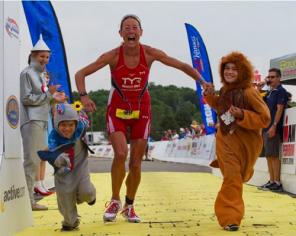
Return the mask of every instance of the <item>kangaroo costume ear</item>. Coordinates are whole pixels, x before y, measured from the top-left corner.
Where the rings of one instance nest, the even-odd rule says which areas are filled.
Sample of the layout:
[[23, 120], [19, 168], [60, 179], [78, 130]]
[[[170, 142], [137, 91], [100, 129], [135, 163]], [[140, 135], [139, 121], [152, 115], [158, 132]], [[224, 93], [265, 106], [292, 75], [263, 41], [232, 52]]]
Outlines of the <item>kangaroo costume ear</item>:
[[38, 51], [49, 51], [49, 52], [51, 51], [47, 45], [44, 41], [42, 37], [42, 34], [40, 34], [40, 38], [39, 39], [32, 49], [31, 52]]
[[71, 121], [73, 120], [78, 122], [79, 118], [79, 116], [77, 112], [72, 106], [71, 104], [65, 103], [58, 103], [60, 104], [56, 104], [56, 109], [54, 117], [54, 127], [57, 131], [58, 130], [58, 126], [60, 122], [65, 121]]

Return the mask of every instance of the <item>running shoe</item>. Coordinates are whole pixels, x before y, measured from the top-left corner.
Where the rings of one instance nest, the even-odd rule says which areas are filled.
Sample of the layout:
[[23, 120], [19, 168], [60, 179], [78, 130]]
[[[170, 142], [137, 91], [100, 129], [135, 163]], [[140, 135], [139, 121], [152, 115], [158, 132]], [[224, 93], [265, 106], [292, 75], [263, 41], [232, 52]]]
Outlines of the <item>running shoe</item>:
[[230, 225], [226, 225], [224, 228], [224, 230], [229, 231], [238, 231], [239, 230], [239, 226], [236, 224], [228, 224]]
[[269, 191], [270, 190], [274, 192], [283, 192], [284, 191], [282, 185], [283, 184], [276, 184], [275, 182], [275, 184], [269, 187]]
[[33, 205], [32, 203], [31, 209], [32, 207], [32, 211], [43, 211], [48, 210], [48, 207], [46, 206], [35, 203]]
[[140, 217], [137, 216], [135, 212], [134, 207], [133, 205], [128, 205], [124, 207], [121, 213], [122, 214], [124, 218], [126, 218], [127, 221], [133, 223], [140, 223], [141, 221]]
[[52, 194], [54, 192], [47, 192], [39, 187], [34, 187], [34, 192], [43, 196], [48, 196]]
[[117, 200], [111, 200], [110, 202], [106, 202], [105, 206], [106, 208], [105, 212], [103, 216], [104, 223], [105, 222], [111, 222], [115, 221], [117, 215], [121, 208], [121, 202]]
[[269, 181], [263, 185], [258, 187], [259, 190], [267, 191], [271, 189], [268, 188], [276, 183], [273, 183]]

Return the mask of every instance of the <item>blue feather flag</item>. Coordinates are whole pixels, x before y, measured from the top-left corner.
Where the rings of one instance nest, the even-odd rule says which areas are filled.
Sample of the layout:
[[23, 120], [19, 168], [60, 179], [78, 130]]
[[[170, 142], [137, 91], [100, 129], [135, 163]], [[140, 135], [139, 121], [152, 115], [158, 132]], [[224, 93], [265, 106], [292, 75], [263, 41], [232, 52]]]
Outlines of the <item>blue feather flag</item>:
[[[207, 82], [213, 83], [212, 74], [209, 60], [206, 48], [202, 38], [196, 28], [189, 24], [185, 23], [189, 44], [191, 55], [192, 63], [194, 68], [198, 70], [198, 71], [202, 76], [205, 80]], [[216, 129], [212, 126], [217, 123], [217, 117], [215, 111], [207, 104], [205, 102], [202, 95], [202, 88], [199, 82], [196, 82], [197, 91], [197, 95], [199, 100], [200, 108], [202, 119], [202, 121], [205, 126], [206, 134], [210, 134], [215, 133]]]
[[22, 3], [28, 26], [32, 42], [34, 46], [39, 39], [40, 34], [42, 34], [43, 39], [50, 49], [51, 51], [51, 56], [49, 62], [46, 66], [50, 77], [50, 84], [61, 84], [59, 91], [64, 91], [71, 103], [72, 98], [71, 95], [71, 85], [67, 61], [64, 44], [62, 36], [57, 17], [50, 1], [22, 1]]

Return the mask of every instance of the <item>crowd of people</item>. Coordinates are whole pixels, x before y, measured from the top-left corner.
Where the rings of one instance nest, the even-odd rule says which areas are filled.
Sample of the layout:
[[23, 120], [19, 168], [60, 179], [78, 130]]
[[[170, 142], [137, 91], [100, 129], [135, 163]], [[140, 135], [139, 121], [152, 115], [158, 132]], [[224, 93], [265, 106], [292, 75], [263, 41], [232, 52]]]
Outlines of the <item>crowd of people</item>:
[[[264, 143], [270, 176], [270, 180], [259, 189], [283, 190], [280, 178], [279, 146], [282, 139], [283, 112], [288, 100], [287, 93], [280, 84], [280, 71], [274, 68], [269, 70], [268, 80], [264, 81], [269, 84], [271, 89], [262, 96], [252, 83], [253, 75], [253, 66], [245, 55], [239, 52], [232, 52], [222, 58], [219, 68], [222, 86], [217, 95], [213, 84], [205, 82], [199, 72], [190, 65], [168, 55], [164, 51], [139, 43], [143, 32], [140, 19], [134, 15], [125, 15], [120, 23], [119, 34], [123, 41], [121, 45], [103, 54], [96, 60], [78, 71], [75, 76], [76, 85], [83, 105], [88, 113], [96, 110], [95, 102], [89, 98], [85, 84], [86, 77], [106, 66], [110, 68], [112, 87], [110, 91], [106, 117], [108, 134], [114, 151], [114, 156], [111, 169], [111, 187], [112, 193], [103, 216], [103, 222], [114, 222], [119, 212], [130, 223], [140, 223], [141, 219], [135, 211], [135, 202], [138, 188], [141, 181], [141, 162], [147, 150], [147, 142], [149, 137], [151, 122], [151, 99], [147, 88], [149, 72], [153, 62], [157, 61], [181, 71], [202, 85], [205, 100], [217, 113], [220, 122], [212, 125], [217, 129], [216, 140], [216, 159], [211, 163], [212, 167], [220, 168], [223, 176], [223, 183], [214, 204], [215, 213], [219, 223], [224, 230], [231, 231], [238, 230], [244, 215], [243, 184], [252, 177], [254, 166]], [[41, 37], [31, 51], [29, 58], [29, 66], [23, 70], [20, 77], [21, 99], [21, 128], [24, 156], [24, 166], [32, 210], [48, 210], [47, 206], [37, 204], [33, 194], [34, 190], [40, 193], [48, 191], [42, 182], [44, 166], [37, 152], [43, 150], [43, 160], [47, 160], [54, 168], [54, 174], [58, 208], [63, 217], [62, 230], [69, 231], [77, 229], [80, 222], [76, 205], [85, 202], [92, 206], [96, 201], [96, 190], [90, 179], [87, 166], [88, 146], [85, 140], [85, 131], [89, 123], [86, 114], [78, 112], [68, 103], [66, 95], [58, 89], [60, 85], [50, 85], [46, 76], [46, 66], [50, 57], [50, 50]], [[181, 127], [178, 132], [174, 130], [166, 130], [161, 140], [174, 140], [186, 138], [197, 138], [206, 134], [205, 126], [193, 120], [190, 127]], [[48, 117], [49, 112], [52, 108], [54, 128], [47, 136]], [[128, 141], [130, 146], [129, 168], [126, 176], [125, 162], [128, 154]], [[125, 179], [126, 192], [122, 203], [120, 192]], [[264, 128], [263, 139], [261, 133]]]
[[203, 123], [199, 124], [197, 121], [193, 120], [190, 126], [191, 127], [184, 127], [186, 128], [181, 127], [178, 133], [176, 130], [172, 130], [170, 129], [166, 130], [161, 138], [161, 141], [177, 140], [178, 139], [191, 138], [193, 139], [202, 136], [206, 135], [206, 132], [205, 127]]

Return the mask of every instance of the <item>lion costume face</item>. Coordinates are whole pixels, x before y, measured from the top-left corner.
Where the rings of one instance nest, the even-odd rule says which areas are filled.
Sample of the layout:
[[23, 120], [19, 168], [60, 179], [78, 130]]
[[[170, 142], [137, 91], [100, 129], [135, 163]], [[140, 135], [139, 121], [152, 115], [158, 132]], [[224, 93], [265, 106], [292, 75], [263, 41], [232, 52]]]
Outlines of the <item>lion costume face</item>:
[[[246, 88], [252, 86], [252, 82], [254, 78], [253, 67], [249, 60], [241, 53], [239, 52], [233, 52], [221, 58], [219, 71], [221, 80], [222, 85], [223, 83], [223, 88], [227, 90], [231, 90], [237, 88]], [[236, 66], [238, 70], [238, 79], [233, 83], [229, 83], [225, 81], [224, 76], [224, 70], [227, 63], [234, 63]]]

